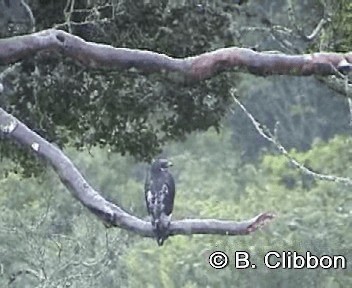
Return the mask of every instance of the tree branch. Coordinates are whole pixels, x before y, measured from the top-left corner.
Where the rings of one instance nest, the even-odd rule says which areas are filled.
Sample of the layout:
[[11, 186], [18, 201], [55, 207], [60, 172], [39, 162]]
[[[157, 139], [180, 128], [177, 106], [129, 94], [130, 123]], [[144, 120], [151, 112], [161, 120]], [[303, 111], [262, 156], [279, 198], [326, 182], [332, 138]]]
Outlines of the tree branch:
[[323, 18], [319, 21], [319, 23], [318, 24], [312, 32], [311, 34], [306, 36], [306, 39], [310, 41], [314, 40], [319, 34], [323, 28], [325, 24], [329, 22], [331, 20]]
[[32, 269], [22, 269], [24, 270], [20, 270], [12, 274], [11, 275], [8, 282], [9, 285], [17, 279], [17, 277], [21, 276], [22, 275], [31, 275], [36, 278], [40, 281], [42, 281], [46, 278], [45, 277], [42, 272], [38, 272]]
[[352, 85], [348, 80], [348, 75], [344, 76], [346, 77], [335, 77], [337, 76], [326, 77], [320, 76], [316, 77], [317, 80], [323, 83], [330, 88], [340, 94], [349, 98], [352, 98]]
[[352, 180], [351, 178], [335, 176], [335, 175], [324, 174], [316, 172], [308, 168], [291, 156], [284, 146], [275, 138], [266, 126], [260, 123], [254, 117], [246, 108], [235, 96], [232, 90], [232, 96], [234, 100], [239, 106], [249, 119], [259, 134], [264, 138], [270, 142], [278, 149], [281, 154], [285, 156], [292, 165], [303, 173], [307, 175], [311, 176], [316, 179], [322, 180], [339, 183], [346, 185], [352, 186]]
[[[319, 34], [325, 25], [327, 23], [331, 21], [329, 17], [325, 16], [321, 19], [317, 25], [309, 35], [304, 34], [304, 29], [301, 27], [299, 23], [303, 21], [297, 21], [296, 16], [295, 18], [295, 13], [293, 5], [292, 0], [289, 0], [287, 4], [288, 4], [288, 16], [291, 23], [300, 36], [305, 40], [310, 41], [314, 40]], [[325, 6], [324, 9], [325, 11]]]
[[0, 39], [0, 64], [10, 64], [38, 52], [47, 50], [60, 52], [85, 66], [93, 68], [120, 69], [136, 69], [144, 73], [167, 73], [171, 76], [175, 73], [181, 76], [182, 81], [200, 81], [211, 77], [223, 71], [232, 69], [263, 76], [276, 74], [287, 75], [335, 75], [339, 68], [339, 63], [352, 63], [352, 52], [346, 53], [318, 53], [298, 55], [275, 54], [262, 52], [256, 52], [250, 49], [234, 47], [224, 48], [192, 57], [182, 58], [173, 58], [164, 54], [143, 50], [123, 48], [115, 48], [109, 45], [88, 42], [79, 37], [60, 30], [49, 29], [36, 33], [4, 39]]
[[[67, 156], [58, 148], [41, 137], [26, 126], [13, 116], [0, 108], [0, 137], [5, 136], [16, 141], [25, 147], [30, 149], [32, 153], [44, 159], [51, 165], [58, 175], [63, 184], [68, 188], [72, 195], [93, 213], [109, 225], [119, 227], [147, 237], [154, 237], [153, 233], [151, 223], [140, 219], [128, 213], [117, 205], [106, 200], [95, 190], [91, 187]], [[188, 234], [210, 234], [233, 235], [242, 235], [251, 233], [259, 228], [275, 216], [270, 213], [263, 213], [247, 221], [239, 222], [225, 220], [203, 219], [189, 219], [172, 221], [169, 230], [169, 235]]]

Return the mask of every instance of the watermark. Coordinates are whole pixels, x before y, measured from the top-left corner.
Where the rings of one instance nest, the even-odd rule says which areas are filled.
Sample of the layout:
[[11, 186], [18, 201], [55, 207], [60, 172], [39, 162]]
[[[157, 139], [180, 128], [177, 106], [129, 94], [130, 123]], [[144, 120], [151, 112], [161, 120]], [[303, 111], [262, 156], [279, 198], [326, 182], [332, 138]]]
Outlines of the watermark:
[[229, 266], [233, 267], [236, 269], [255, 269], [259, 266], [269, 269], [331, 269], [340, 270], [347, 269], [347, 258], [342, 255], [316, 255], [308, 251], [304, 253], [299, 253], [295, 251], [268, 251], [259, 263], [252, 263], [250, 253], [245, 251], [236, 251], [231, 255], [219, 250], [210, 253], [208, 257], [208, 262], [211, 267], [215, 269], [223, 269]]
[[280, 253], [276, 251], [270, 251], [264, 255], [264, 264], [267, 268], [272, 269], [276, 269], [280, 268], [285, 269], [304, 269], [302, 268], [311, 269], [315, 269], [319, 268], [326, 269], [347, 269], [347, 260], [345, 256], [341, 255], [323, 255], [319, 256], [315, 255], [308, 251], [303, 254], [299, 254], [295, 251], [284, 251]]
[[209, 256], [208, 261], [210, 266], [216, 269], [222, 269], [227, 267], [229, 263], [229, 259], [228, 255], [224, 252], [220, 251], [213, 251]]

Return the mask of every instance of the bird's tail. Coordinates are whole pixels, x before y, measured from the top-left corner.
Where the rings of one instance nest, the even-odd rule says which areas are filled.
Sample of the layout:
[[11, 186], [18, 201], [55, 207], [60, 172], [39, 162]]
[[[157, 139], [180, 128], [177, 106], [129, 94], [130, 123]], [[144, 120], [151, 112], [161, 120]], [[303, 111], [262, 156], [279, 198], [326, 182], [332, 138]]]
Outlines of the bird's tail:
[[162, 246], [164, 242], [167, 238], [168, 236], [168, 232], [167, 234], [169, 223], [166, 224], [159, 220], [159, 219], [155, 221], [154, 226], [154, 231], [155, 237], [157, 241], [158, 246]]

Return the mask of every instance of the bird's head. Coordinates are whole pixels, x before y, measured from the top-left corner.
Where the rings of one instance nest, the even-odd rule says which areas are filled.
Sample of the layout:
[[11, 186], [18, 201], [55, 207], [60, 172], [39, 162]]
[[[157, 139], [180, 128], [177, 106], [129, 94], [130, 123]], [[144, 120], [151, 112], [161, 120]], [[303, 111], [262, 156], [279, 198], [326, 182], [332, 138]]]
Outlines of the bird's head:
[[170, 166], [173, 166], [173, 163], [170, 161], [166, 159], [157, 159], [152, 163], [151, 168], [152, 172], [156, 172], [155, 173], [162, 171], [166, 171]]

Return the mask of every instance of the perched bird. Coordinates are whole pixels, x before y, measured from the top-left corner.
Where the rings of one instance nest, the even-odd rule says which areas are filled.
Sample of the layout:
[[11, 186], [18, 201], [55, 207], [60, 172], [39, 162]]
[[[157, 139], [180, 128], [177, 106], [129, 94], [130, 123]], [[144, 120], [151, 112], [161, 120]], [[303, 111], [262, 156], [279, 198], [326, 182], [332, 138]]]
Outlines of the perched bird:
[[175, 185], [173, 177], [168, 170], [168, 167], [172, 166], [171, 162], [165, 159], [157, 159], [152, 163], [149, 175], [147, 175], [145, 186], [145, 199], [148, 212], [151, 217], [151, 221], [156, 239], [159, 246], [162, 246], [168, 235], [168, 230], [170, 223], [173, 209], [175, 193]]

